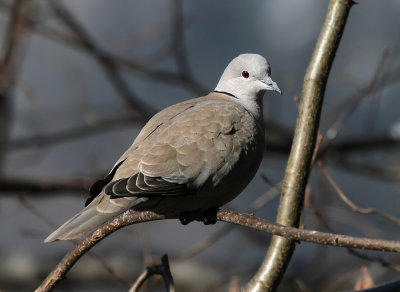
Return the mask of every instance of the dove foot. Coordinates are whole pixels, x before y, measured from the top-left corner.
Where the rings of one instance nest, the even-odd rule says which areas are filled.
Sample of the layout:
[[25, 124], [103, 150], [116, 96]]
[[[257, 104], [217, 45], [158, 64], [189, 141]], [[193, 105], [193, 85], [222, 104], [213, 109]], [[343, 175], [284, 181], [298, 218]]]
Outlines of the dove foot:
[[198, 211], [184, 212], [180, 214], [179, 219], [182, 225], [186, 225], [193, 221], [198, 221], [202, 222], [206, 225], [209, 225], [217, 223], [217, 219], [216, 215], [219, 210], [218, 208], [213, 208], [203, 211]]

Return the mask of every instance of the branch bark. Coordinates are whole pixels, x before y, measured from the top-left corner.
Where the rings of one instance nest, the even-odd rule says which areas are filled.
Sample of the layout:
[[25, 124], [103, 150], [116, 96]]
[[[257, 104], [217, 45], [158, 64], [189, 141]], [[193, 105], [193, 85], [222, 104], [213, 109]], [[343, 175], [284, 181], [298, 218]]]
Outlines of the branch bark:
[[[233, 211], [225, 210], [219, 210], [215, 217], [220, 221], [237, 224], [246, 227], [284, 237], [289, 240], [313, 242], [319, 244], [345, 247], [369, 249], [374, 250], [394, 252], [400, 252], [400, 241], [391, 241], [375, 239], [355, 237], [344, 235], [320, 232], [311, 230], [307, 230], [290, 227], [260, 219], [253, 216]], [[118, 229], [128, 225], [164, 219], [177, 219], [177, 217], [167, 217], [163, 215], [148, 211], [142, 212], [136, 212], [132, 210], [127, 210], [117, 218], [103, 225], [84, 239], [60, 261], [56, 268], [52, 271], [37, 289], [36, 292], [51, 291], [59, 281], [65, 278], [66, 274], [79, 259], [95, 245], [101, 240]]]
[[[305, 76], [295, 134], [282, 188], [282, 193], [277, 218], [278, 223], [289, 226], [298, 226], [302, 208], [304, 193], [308, 178], [319, 122], [324, 93], [331, 66], [343, 32], [350, 9], [354, 2], [350, 0], [331, 0], [325, 22], [321, 31], [311, 60]], [[256, 275], [251, 279], [246, 291], [251, 292], [274, 291], [278, 285], [292, 256], [295, 246], [294, 242], [285, 238], [274, 236], [265, 258]]]
[[4, 153], [6, 148], [10, 126], [9, 125], [11, 117], [11, 101], [10, 94], [14, 84], [15, 76], [17, 69], [17, 62], [21, 62], [20, 54], [22, 38], [26, 31], [28, 24], [28, 17], [30, 0], [18, 0], [13, 4], [10, 15], [10, 22], [7, 29], [5, 38], [3, 42], [4, 46], [4, 54], [0, 61], [0, 169], [1, 167]]
[[167, 292], [175, 292], [174, 283], [172, 275], [170, 271], [169, 261], [167, 255], [163, 255], [162, 259], [162, 263], [158, 265], [148, 266], [145, 270], [139, 277], [132, 286], [129, 292], [135, 292], [139, 291], [140, 288], [148, 278], [154, 275], [160, 275], [163, 279], [165, 286]]

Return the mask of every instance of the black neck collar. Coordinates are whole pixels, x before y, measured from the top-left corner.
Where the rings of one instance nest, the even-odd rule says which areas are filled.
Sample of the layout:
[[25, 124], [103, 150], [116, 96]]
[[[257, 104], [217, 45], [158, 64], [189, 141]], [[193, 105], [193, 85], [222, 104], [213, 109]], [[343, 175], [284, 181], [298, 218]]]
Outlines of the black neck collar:
[[238, 99], [236, 96], [228, 92], [215, 90], [212, 92], [224, 94], [235, 98]]

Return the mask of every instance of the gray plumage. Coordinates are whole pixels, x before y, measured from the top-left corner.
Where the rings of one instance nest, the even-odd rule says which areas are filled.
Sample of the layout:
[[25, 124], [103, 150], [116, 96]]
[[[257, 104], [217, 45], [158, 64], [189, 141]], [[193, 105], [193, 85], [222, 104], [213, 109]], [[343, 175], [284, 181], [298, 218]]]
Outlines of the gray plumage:
[[87, 206], [46, 238], [45, 242], [77, 238], [130, 208], [138, 211], [149, 210], [168, 215], [176, 215], [190, 211], [204, 211], [221, 206], [235, 198], [247, 185], [255, 175], [261, 161], [264, 148], [264, 134], [262, 112], [262, 98], [266, 90], [274, 90], [281, 92], [278, 86], [270, 77], [270, 68], [268, 63], [262, 56], [253, 54], [243, 54], [232, 60], [225, 70], [214, 92], [207, 95], [170, 106], [153, 116], [141, 131], [133, 143], [117, 162], [107, 178], [94, 184], [91, 190]]

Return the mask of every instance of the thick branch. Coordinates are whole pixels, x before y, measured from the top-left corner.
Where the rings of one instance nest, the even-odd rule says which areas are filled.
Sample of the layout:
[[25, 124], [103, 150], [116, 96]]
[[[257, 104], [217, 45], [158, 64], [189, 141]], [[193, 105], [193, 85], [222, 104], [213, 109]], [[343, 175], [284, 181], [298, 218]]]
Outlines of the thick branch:
[[[400, 241], [390, 241], [366, 238], [362, 238], [301, 229], [285, 226], [257, 218], [253, 216], [227, 210], [219, 210], [217, 214], [217, 219], [221, 221], [237, 224], [276, 235], [282, 236], [288, 239], [298, 241], [306, 241], [326, 245], [368, 249], [393, 252], [400, 252]], [[128, 210], [118, 217], [102, 226], [83, 240], [59, 262], [56, 268], [52, 271], [38, 288], [35, 292], [51, 291], [57, 283], [63, 279], [75, 263], [88, 251], [102, 239], [117, 230], [128, 225], [151, 221], [166, 219], [174, 219], [178, 218], [168, 217], [150, 211], [142, 212], [136, 212], [132, 210]]]
[[[304, 80], [302, 95], [299, 107], [299, 115], [292, 147], [282, 188], [282, 194], [277, 217], [277, 222], [289, 226], [297, 226], [300, 218], [305, 188], [307, 183], [318, 127], [324, 93], [330, 69], [343, 32], [349, 11], [354, 1], [348, 0], [331, 0], [326, 18]], [[294, 242], [282, 237], [273, 237], [271, 244], [266, 257], [258, 272], [250, 282], [247, 291], [273, 291], [279, 283], [291, 258], [294, 248]]]

